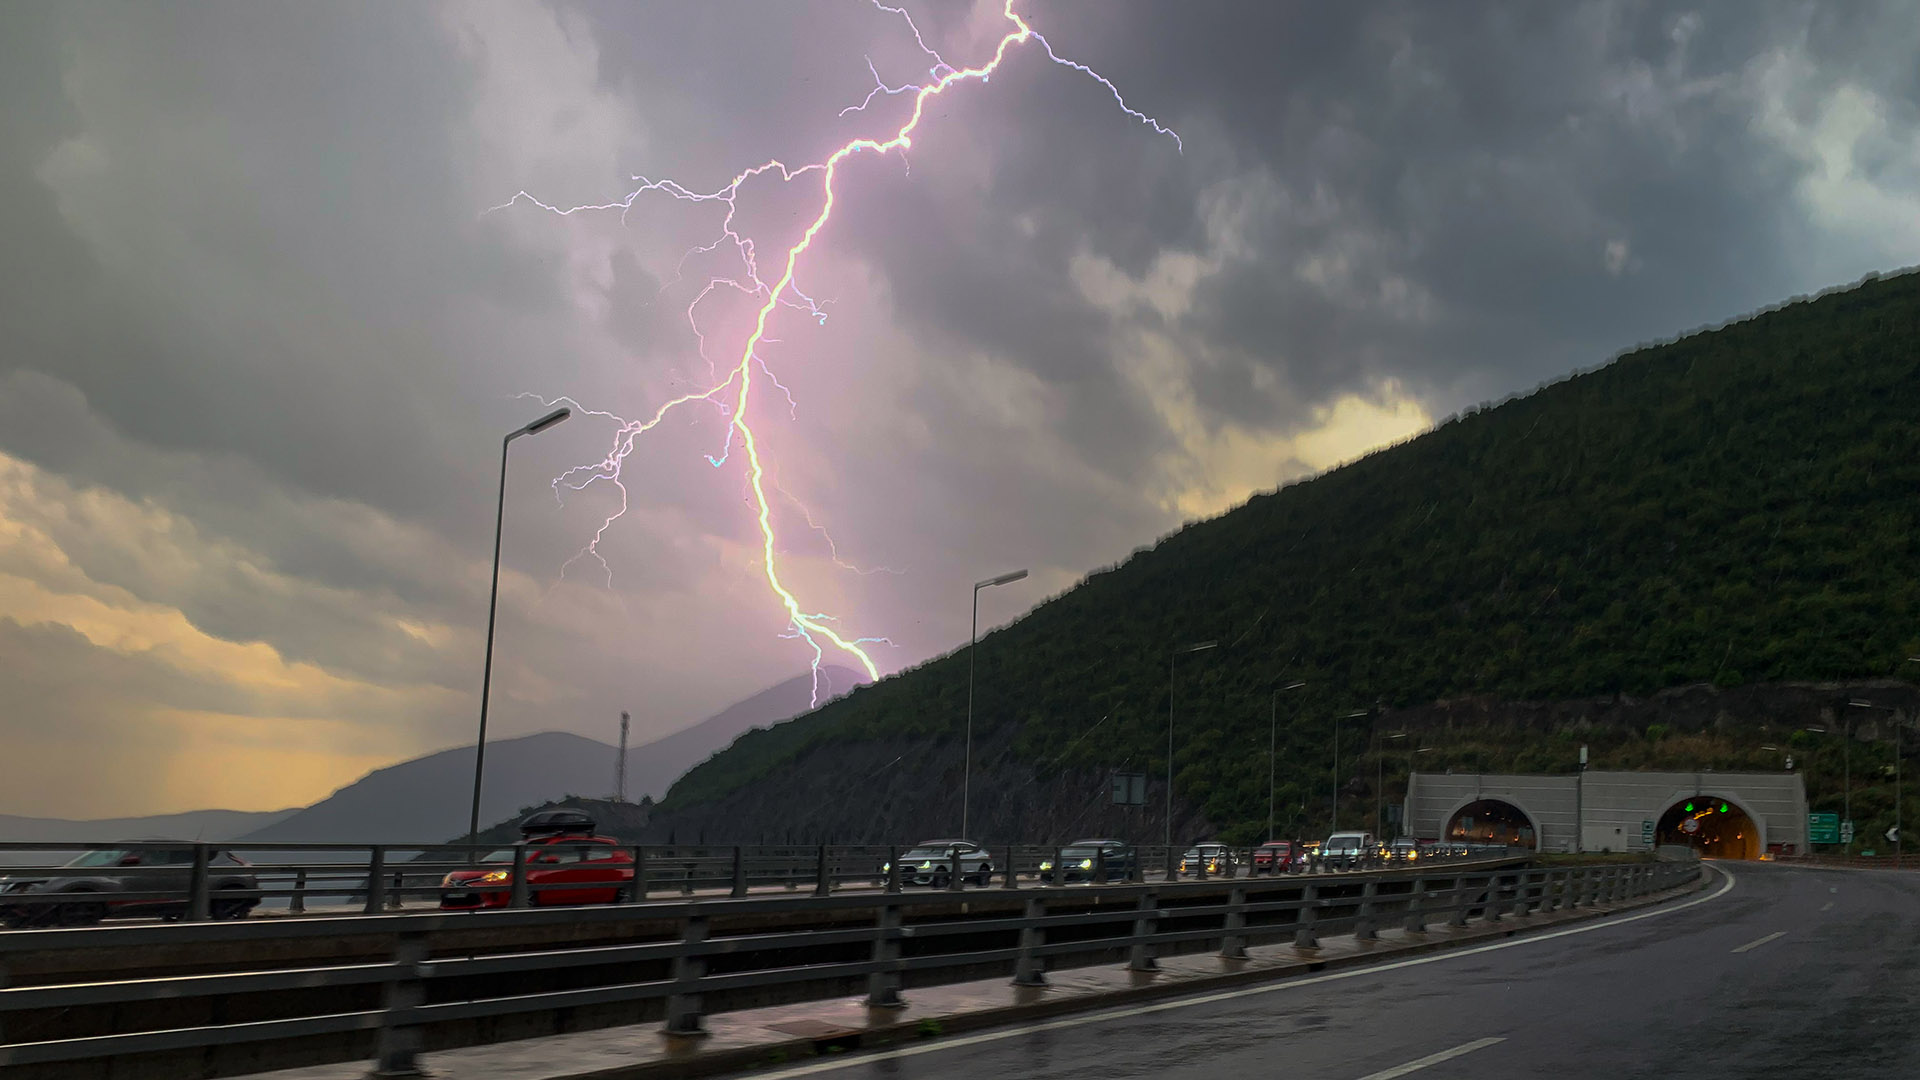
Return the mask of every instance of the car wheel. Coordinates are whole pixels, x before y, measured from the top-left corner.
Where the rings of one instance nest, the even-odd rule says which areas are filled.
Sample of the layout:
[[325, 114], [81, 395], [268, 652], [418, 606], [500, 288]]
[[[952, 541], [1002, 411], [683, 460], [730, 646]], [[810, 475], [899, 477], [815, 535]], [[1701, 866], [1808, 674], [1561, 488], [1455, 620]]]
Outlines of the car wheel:
[[611, 903], [616, 904], [625, 904], [631, 902], [632, 892], [629, 887], [620, 887], [615, 890]]
[[986, 887], [989, 883], [993, 870], [990, 865], [983, 864], [979, 869], [973, 880], [974, 884], [982, 888]]
[[[209, 903], [209, 914], [212, 919], [219, 920], [243, 919], [248, 917], [253, 905], [248, 899], [243, 897], [216, 895]], [[223, 893], [232, 893], [240, 890], [239, 886], [231, 886], [219, 891]]]
[[79, 926], [90, 926], [102, 921], [106, 914], [106, 904], [97, 902], [84, 901], [62, 904], [52, 922], [58, 925]]

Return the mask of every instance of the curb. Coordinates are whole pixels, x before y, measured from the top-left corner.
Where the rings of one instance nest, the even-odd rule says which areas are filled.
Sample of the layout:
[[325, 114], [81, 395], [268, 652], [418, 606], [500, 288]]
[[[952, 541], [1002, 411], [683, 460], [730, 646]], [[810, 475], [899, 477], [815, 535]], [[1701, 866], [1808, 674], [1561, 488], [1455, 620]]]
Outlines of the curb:
[[[1561, 918], [1543, 926], [1476, 926], [1479, 932], [1387, 947], [1374, 952], [1352, 954], [1285, 969], [1249, 969], [1173, 982], [1161, 982], [1096, 994], [1009, 1005], [903, 1023], [874, 1025], [843, 1040], [861, 1049], [881, 1048], [899, 1043], [923, 1041], [919, 1025], [931, 1021], [938, 1024], [941, 1035], [957, 1034], [1035, 1020], [1264, 982], [1278, 982], [1304, 974], [1358, 967], [1397, 958], [1447, 950], [1525, 934], [1531, 930], [1585, 922], [1667, 902], [1705, 889], [1712, 879], [1703, 872], [1695, 883], [1599, 909], [1588, 908], [1576, 917]], [[782, 1041], [702, 1053], [693, 1039], [685, 1056], [582, 1071], [544, 1073], [540, 1080], [689, 1080], [745, 1070], [803, 1064], [828, 1057], [820, 1048], [841, 1040], [797, 1037]]]

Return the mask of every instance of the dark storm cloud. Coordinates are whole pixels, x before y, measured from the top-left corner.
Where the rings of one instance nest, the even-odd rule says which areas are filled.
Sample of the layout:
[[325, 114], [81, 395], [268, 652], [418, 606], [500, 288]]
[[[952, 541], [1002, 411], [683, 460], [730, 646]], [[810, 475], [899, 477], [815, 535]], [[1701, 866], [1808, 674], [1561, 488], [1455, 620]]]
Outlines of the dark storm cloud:
[[[993, 77], [935, 100], [909, 153], [848, 164], [839, 211], [802, 279], [831, 303], [825, 327], [783, 311], [765, 353], [797, 395], [792, 412], [764, 389], [765, 434], [795, 579], [859, 630], [891, 635], [888, 668], [912, 665], [963, 638], [967, 584], [1011, 565], [1035, 568], [1034, 593], [992, 597], [989, 621], [1178, 525], [1475, 401], [1525, 389], [1631, 346], [1920, 257], [1920, 20], [1896, 4], [1034, 3], [1021, 8], [1061, 54], [1091, 64], [1184, 138], [1184, 150], [1121, 112], [1105, 87], [1026, 48]], [[796, 165], [898, 121], [899, 98], [841, 117], [873, 84], [923, 78], [928, 64], [899, 19], [868, 4], [13, 4], [0, 22], [0, 525], [0, 630], [44, 661], [30, 680], [0, 651], [4, 726], [114, 710], [303, 715], [289, 686], [317, 686], [343, 720], [421, 750], [455, 738], [472, 710], [500, 435], [538, 411], [527, 391], [640, 417], [702, 376], [685, 305], [725, 258], [680, 254], [715, 237], [719, 207], [652, 197], [624, 216], [482, 211], [524, 189], [560, 206], [620, 200], [638, 172], [708, 190], [773, 155]], [[611, 421], [586, 416], [513, 450], [497, 709], [507, 730], [589, 725], [633, 701], [664, 732], [804, 664], [762, 582], [738, 461], [716, 471], [726, 419], [710, 407], [674, 417], [629, 462], [630, 514], [606, 534], [607, 568], [572, 557], [621, 499], [604, 483], [556, 505], [545, 479], [605, 452]], [[985, 3], [916, 6], [918, 24], [952, 61], [977, 62], [1003, 28]], [[763, 182], [742, 205], [770, 253], [783, 248], [812, 188]], [[843, 555], [907, 575], [838, 572], [797, 506], [831, 526]], [[744, 310], [736, 298], [702, 311], [723, 365]]]

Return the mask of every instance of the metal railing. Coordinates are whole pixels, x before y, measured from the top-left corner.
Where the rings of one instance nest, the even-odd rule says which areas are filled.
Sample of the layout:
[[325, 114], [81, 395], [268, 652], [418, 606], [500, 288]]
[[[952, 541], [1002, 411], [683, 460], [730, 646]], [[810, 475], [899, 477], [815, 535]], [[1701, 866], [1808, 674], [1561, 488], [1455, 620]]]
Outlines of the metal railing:
[[[109, 918], [142, 917], [195, 921], [263, 915], [285, 916], [635, 902], [658, 898], [842, 892], [933, 887], [954, 890], [1248, 877], [1272, 872], [1255, 861], [1253, 848], [1231, 848], [1211, 871], [1204, 860], [1183, 863], [1186, 846], [1128, 848], [1122, 855], [1067, 858], [1065, 844], [1000, 845], [958, 858], [921, 860], [910, 866], [897, 866], [912, 846], [597, 845], [607, 858], [552, 866], [541, 848], [526, 846], [158, 843], [0, 844], [0, 901], [0, 916], [11, 929], [87, 925]], [[1305, 868], [1287, 867], [1285, 872], [1332, 873], [1402, 864], [1379, 852], [1344, 858], [1311, 857]], [[1481, 858], [1513, 852], [1503, 848], [1445, 845], [1426, 850], [1422, 858]], [[109, 852], [141, 859], [139, 865], [64, 866], [75, 852]], [[490, 875], [481, 881], [452, 882], [448, 876], [478, 869]], [[480, 862], [487, 854], [511, 850], [511, 862]]]
[[[145, 946], [189, 958], [208, 948], [241, 946], [254, 958], [276, 956], [294, 936], [361, 943], [361, 956], [319, 963], [143, 978], [0, 986], [0, 1062], [10, 1078], [62, 1080], [128, 1069], [149, 1077], [210, 1076], [372, 1056], [383, 1075], [407, 1075], [422, 1050], [655, 1020], [670, 1034], [697, 1035], [706, 1015], [735, 1008], [863, 993], [874, 1008], [896, 1005], [911, 986], [1002, 976], [1040, 986], [1057, 967], [1122, 960], [1135, 971], [1153, 970], [1157, 956], [1206, 951], [1243, 958], [1249, 944], [1286, 943], [1311, 951], [1332, 933], [1371, 938], [1390, 923], [1418, 933], [1440, 920], [1456, 926], [1566, 908], [1601, 907], [1683, 885], [1700, 875], [1699, 863], [1650, 862], [1579, 867], [1453, 866], [1356, 874], [1035, 889], [1015, 897], [992, 891], [962, 906], [943, 893], [697, 899], [670, 904], [549, 911], [500, 911], [480, 918], [365, 916], [338, 919], [40, 931], [0, 936], [0, 965], [36, 950], [122, 950]], [[486, 951], [451, 936], [482, 924], [531, 930], [573, 928], [597, 923], [612, 943], [580, 948], [528, 945], [514, 951]], [[642, 916], [671, 929], [650, 941], [628, 930]], [[795, 911], [812, 916], [813, 928], [779, 929]]]

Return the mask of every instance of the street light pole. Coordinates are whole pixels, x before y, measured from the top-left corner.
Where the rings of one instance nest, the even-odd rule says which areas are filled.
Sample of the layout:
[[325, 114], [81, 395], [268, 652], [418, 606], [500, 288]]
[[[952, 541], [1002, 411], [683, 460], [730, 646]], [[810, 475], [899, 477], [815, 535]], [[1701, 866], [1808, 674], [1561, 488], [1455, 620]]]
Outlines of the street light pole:
[[1169, 703], [1168, 748], [1166, 778], [1166, 804], [1165, 843], [1168, 849], [1168, 867], [1172, 868], [1173, 862], [1171, 836], [1171, 825], [1173, 809], [1173, 785], [1174, 725], [1175, 721], [1174, 702], [1174, 661], [1180, 655], [1216, 648], [1219, 642], [1210, 640], [1175, 649], [1169, 656]]
[[[507, 474], [508, 450], [511, 442], [517, 437], [539, 433], [569, 418], [571, 409], [562, 407], [506, 435], [502, 442], [501, 467], [496, 516], [496, 530], [483, 675], [483, 683], [476, 751], [476, 763], [467, 844], [477, 844], [477, 838], [490, 691], [490, 681], [497, 608], [498, 580], [504, 512], [504, 490]], [[469, 860], [473, 860], [478, 853], [469, 849]]]
[[[1408, 738], [1408, 733], [1402, 732], [1379, 737], [1376, 741], [1376, 828], [1380, 830], [1381, 837], [1385, 837], [1384, 820], [1384, 747], [1381, 742]], [[1409, 777], [1411, 774], [1411, 750], [1409, 756]]]
[[[1333, 724], [1333, 746], [1332, 751], [1333, 763], [1331, 819], [1330, 832], [1338, 832], [1338, 795], [1340, 783], [1339, 778], [1339, 724], [1337, 718]], [[1345, 716], [1349, 719], [1369, 715], [1367, 711], [1354, 711]]]
[[1281, 692], [1305, 687], [1306, 682], [1295, 682], [1285, 686], [1274, 688], [1270, 696], [1269, 792], [1268, 839], [1269, 843], [1275, 839], [1275, 786], [1277, 730], [1277, 698]]
[[963, 769], [963, 809], [961, 833], [962, 838], [969, 836], [971, 745], [973, 723], [975, 658], [977, 646], [978, 599], [981, 589], [1007, 584], [1026, 578], [1029, 572], [1024, 569], [975, 583], [972, 594], [972, 629], [970, 634], [967, 720], [965, 742], [965, 761]]

